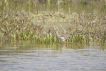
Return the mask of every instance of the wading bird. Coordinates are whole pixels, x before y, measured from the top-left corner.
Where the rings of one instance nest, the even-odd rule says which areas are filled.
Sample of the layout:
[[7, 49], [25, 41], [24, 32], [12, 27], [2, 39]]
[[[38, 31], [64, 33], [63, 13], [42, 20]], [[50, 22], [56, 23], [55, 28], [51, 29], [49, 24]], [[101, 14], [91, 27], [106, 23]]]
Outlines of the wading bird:
[[66, 44], [66, 40], [73, 34], [64, 34], [60, 35], [60, 34], [57, 30], [56, 33], [57, 38], [63, 42], [65, 43], [63, 44]]

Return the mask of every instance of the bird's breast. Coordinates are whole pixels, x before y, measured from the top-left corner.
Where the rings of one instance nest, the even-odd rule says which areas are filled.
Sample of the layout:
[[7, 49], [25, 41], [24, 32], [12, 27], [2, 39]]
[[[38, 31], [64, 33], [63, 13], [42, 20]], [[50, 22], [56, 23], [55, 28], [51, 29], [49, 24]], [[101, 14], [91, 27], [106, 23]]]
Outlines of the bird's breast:
[[65, 41], [65, 38], [64, 37], [60, 37], [61, 40], [64, 41]]

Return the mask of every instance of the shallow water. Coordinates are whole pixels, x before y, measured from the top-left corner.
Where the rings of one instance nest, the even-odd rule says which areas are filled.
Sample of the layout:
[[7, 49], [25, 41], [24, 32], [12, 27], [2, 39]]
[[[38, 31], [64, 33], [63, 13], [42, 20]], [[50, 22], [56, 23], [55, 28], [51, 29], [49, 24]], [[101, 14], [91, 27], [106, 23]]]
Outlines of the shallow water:
[[101, 49], [101, 47], [97, 46], [89, 46], [89, 47], [87, 46], [83, 48], [78, 49], [80, 48], [74, 49], [70, 47], [72, 46], [56, 46], [58, 47], [51, 46], [47, 46], [49, 47], [42, 45], [44, 46], [36, 45], [17, 45], [13, 46], [7, 45], [9, 46], [4, 46], [0, 47], [0, 71], [106, 71], [106, 53], [105, 49]]

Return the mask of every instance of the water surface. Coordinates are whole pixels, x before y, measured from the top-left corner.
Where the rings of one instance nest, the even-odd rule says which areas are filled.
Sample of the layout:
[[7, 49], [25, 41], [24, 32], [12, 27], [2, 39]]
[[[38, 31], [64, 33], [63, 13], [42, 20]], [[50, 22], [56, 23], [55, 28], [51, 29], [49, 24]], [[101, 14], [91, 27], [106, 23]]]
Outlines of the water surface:
[[5, 46], [0, 47], [0, 71], [106, 71], [106, 54], [105, 49], [101, 49], [101, 47], [99, 46], [88, 46], [81, 48], [79, 48], [75, 49], [71, 47], [73, 46], [59, 46], [59, 45], [55, 47], [56, 46], [44, 46], [38, 45], [34, 44], [36, 45], [17, 45], [13, 46], [7, 45], [9, 46], [3, 45]]

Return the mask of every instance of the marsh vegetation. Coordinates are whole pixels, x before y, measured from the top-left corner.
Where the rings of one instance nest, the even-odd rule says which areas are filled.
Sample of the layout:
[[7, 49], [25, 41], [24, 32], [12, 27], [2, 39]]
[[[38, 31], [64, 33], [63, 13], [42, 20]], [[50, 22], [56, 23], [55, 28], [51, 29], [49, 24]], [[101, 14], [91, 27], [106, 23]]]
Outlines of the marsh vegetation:
[[64, 0], [0, 0], [0, 40], [1, 44], [7, 42], [19, 42], [23, 40], [32, 41], [41, 44], [55, 44], [59, 43], [59, 41], [55, 33], [55, 29], [59, 31], [62, 34], [67, 34], [65, 33], [72, 34], [72, 36], [71, 37], [67, 39], [67, 41], [69, 44], [73, 44], [78, 43], [83, 44], [94, 45], [92, 44], [99, 45], [105, 45], [106, 37], [106, 4], [105, 0]]

